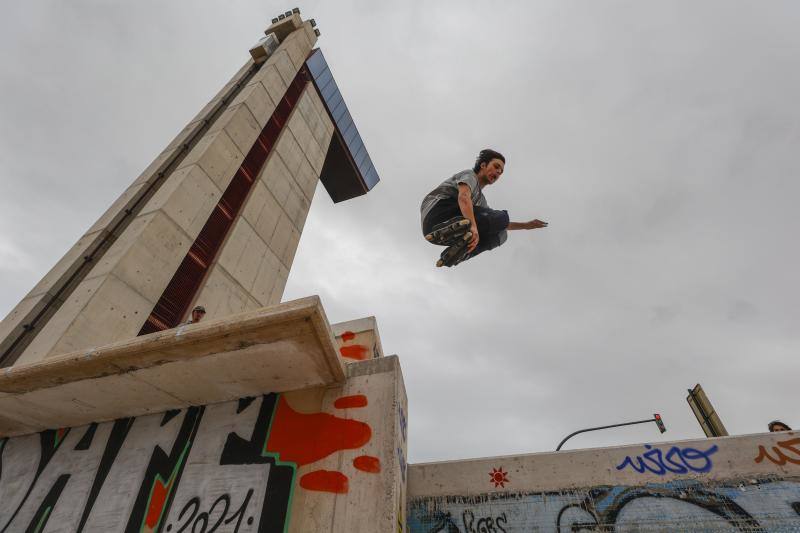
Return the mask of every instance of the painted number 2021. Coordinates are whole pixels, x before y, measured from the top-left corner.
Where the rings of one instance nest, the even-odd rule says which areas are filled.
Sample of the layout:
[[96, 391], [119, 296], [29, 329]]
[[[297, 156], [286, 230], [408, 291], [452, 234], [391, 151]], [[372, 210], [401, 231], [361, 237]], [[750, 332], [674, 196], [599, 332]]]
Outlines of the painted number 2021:
[[[227, 517], [230, 506], [230, 498], [228, 494], [223, 494], [216, 499], [208, 510], [203, 512], [198, 512], [200, 508], [200, 498], [196, 497], [189, 500], [180, 512], [178, 518], [179, 526], [175, 533], [214, 533], [222, 524], [226, 525], [236, 521], [233, 532], [238, 533], [248, 506], [249, 501], [253, 493], [253, 489], [249, 489], [242, 504], [231, 516]], [[222, 506], [219, 516], [209, 530], [210, 516], [216, 513], [218, 506]], [[249, 517], [246, 524], [251, 525], [254, 517]], [[168, 524], [166, 529], [169, 533], [172, 528], [172, 524]], [[184, 516], [192, 509], [184, 523]]]

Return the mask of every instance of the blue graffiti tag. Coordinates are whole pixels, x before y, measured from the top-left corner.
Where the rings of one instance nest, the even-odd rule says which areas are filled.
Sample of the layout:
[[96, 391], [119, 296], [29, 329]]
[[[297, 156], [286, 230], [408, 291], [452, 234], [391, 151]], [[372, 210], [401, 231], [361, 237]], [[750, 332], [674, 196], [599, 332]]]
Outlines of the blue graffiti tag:
[[397, 451], [398, 459], [399, 464], [402, 475], [403, 482], [407, 481], [406, 480], [406, 475], [407, 465], [405, 457], [402, 448], [398, 446], [396, 450]]
[[399, 406], [399, 422], [403, 441], [405, 442], [407, 437], [407, 422], [405, 414], [402, 406]]
[[690, 472], [707, 473], [712, 469], [713, 463], [710, 456], [718, 451], [717, 445], [713, 445], [705, 452], [694, 448], [673, 446], [664, 454], [661, 450], [645, 444], [645, 449], [649, 450], [640, 456], [636, 456], [637, 464], [628, 455], [616, 469], [621, 470], [630, 465], [638, 473], [650, 472], [662, 476], [668, 473], [679, 474], [685, 474]]

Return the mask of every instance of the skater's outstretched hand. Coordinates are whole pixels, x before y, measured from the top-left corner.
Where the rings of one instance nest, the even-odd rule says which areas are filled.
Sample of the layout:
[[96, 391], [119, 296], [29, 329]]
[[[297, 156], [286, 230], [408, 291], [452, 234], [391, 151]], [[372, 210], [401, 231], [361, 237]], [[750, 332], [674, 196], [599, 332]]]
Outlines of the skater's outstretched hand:
[[525, 222], [510, 222], [507, 229], [512, 230], [524, 229], [526, 230], [544, 228], [548, 226], [548, 223], [537, 219]]
[[472, 237], [469, 243], [467, 248], [467, 252], [470, 253], [477, 247], [479, 240], [479, 236], [477, 227], [475, 223], [471, 224], [470, 232], [472, 233]]

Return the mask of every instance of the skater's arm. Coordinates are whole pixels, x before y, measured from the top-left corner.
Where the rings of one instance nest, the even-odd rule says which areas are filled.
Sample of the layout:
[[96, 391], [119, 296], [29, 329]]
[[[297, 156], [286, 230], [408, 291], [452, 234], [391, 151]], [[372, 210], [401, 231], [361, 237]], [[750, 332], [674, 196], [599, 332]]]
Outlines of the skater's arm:
[[468, 252], [472, 252], [478, 244], [479, 238], [476, 221], [475, 219], [470, 189], [468, 185], [464, 183], [458, 183], [458, 204], [463, 216], [469, 220], [471, 224], [472, 237], [467, 249]]
[[533, 229], [544, 228], [548, 226], [548, 223], [537, 219], [526, 222], [509, 222], [507, 229], [510, 230], [528, 230]]

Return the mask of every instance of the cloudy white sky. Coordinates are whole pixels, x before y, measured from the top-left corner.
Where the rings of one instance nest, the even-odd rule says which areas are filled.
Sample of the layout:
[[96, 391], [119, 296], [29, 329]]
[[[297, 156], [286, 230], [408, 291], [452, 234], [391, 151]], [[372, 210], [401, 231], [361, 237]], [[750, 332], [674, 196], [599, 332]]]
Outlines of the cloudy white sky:
[[[400, 355], [409, 398], [410, 462], [551, 450], [565, 435], [579, 428], [663, 415], [669, 431], [662, 437], [651, 424], [577, 436], [566, 449], [703, 436], [685, 401], [686, 389], [702, 382], [731, 434], [759, 432], [775, 417], [800, 426], [797, 407], [800, 343], [798, 274], [800, 95], [800, 5], [795, 2], [671, 1], [370, 2], [337, 0], [299, 3], [305, 17], [315, 17], [323, 33], [320, 42], [382, 179], [367, 196], [334, 206], [319, 186], [284, 298], [320, 294], [332, 323], [375, 314], [386, 352]], [[73, 1], [7, 2], [0, 23], [0, 312], [7, 313], [247, 58], [247, 51], [274, 15], [295, 5], [261, 1]], [[417, 210], [422, 196], [444, 178], [471, 165], [477, 151], [489, 145], [507, 154], [506, 174], [485, 192], [492, 207], [508, 209], [514, 221], [537, 217], [551, 222], [548, 229], [513, 233], [503, 247], [450, 270], [433, 268], [438, 251], [421, 237]]]

